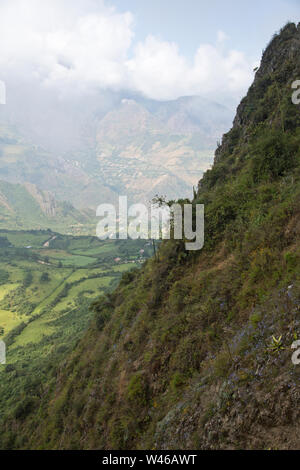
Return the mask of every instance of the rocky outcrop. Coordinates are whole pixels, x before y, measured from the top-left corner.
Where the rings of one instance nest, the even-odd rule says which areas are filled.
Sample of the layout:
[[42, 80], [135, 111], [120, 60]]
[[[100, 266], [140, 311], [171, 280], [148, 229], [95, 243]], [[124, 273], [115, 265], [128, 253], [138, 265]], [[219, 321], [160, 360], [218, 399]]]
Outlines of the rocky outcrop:
[[56, 215], [57, 204], [54, 197], [50, 192], [46, 191], [42, 191], [38, 189], [36, 185], [29, 183], [25, 183], [24, 185], [27, 190], [36, 201], [45, 215], [49, 217], [55, 217]]

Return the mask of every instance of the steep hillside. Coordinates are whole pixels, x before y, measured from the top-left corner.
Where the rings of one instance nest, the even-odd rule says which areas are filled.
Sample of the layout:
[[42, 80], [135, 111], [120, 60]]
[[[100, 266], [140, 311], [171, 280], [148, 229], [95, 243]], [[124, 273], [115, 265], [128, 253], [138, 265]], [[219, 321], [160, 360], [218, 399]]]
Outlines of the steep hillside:
[[263, 55], [261, 66], [247, 95], [239, 107], [233, 127], [217, 150], [214, 167], [201, 179], [194, 203], [205, 203], [205, 248], [200, 252], [186, 252], [182, 241], [171, 240], [162, 244], [157, 258], [149, 260], [140, 270], [124, 275], [120, 285], [112, 294], [101, 297], [93, 306], [95, 317], [89, 330], [68, 358], [52, 371], [46, 382], [34, 384], [18, 403], [18, 410], [8, 410], [1, 427], [1, 444], [3, 448], [146, 449], [279, 449], [300, 447], [300, 366], [292, 363], [292, 344], [300, 335], [300, 133], [299, 108], [291, 103], [291, 83], [300, 77], [300, 25], [288, 24], [272, 40]]
[[92, 211], [80, 211], [74, 208], [70, 203], [57, 201], [49, 191], [42, 191], [34, 185], [30, 183], [21, 184], [13, 184], [0, 180], [0, 228], [4, 229], [15, 228], [20, 230], [45, 229], [50, 228], [65, 233], [90, 233], [94, 232], [96, 224], [96, 219], [93, 215]]

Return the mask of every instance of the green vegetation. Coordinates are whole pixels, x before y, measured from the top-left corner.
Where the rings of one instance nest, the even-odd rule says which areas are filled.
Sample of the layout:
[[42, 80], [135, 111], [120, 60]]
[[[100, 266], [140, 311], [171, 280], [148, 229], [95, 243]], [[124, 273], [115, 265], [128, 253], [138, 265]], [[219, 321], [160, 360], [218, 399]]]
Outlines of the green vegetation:
[[[89, 308], [92, 301], [102, 294], [108, 293], [117, 285], [122, 274], [144, 261], [140, 254], [141, 247], [145, 245], [143, 241], [129, 242], [124, 254], [124, 243], [115, 241], [101, 242], [93, 237], [70, 237], [43, 231], [20, 232], [2, 231], [3, 239], [8, 240], [2, 253], [0, 265], [0, 339], [4, 339], [7, 346], [7, 365], [5, 370], [0, 370], [1, 383], [0, 416], [10, 410], [17, 419], [24, 420], [37, 403], [37, 399], [27, 395], [38, 392], [40, 379], [46, 382], [51, 376], [59, 359], [70, 353], [87, 327], [93, 315]], [[92, 252], [83, 263], [81, 257], [76, 254], [76, 250]], [[149, 256], [150, 252], [146, 246], [144, 256]], [[47, 240], [51, 240], [48, 246], [44, 246]], [[115, 256], [121, 260], [116, 263]]]
[[[50, 193], [39, 190], [35, 185], [25, 184], [13, 184], [0, 180], [0, 229], [16, 229], [20, 230], [45, 229], [49, 227], [53, 230], [63, 233], [72, 234], [80, 234], [93, 233], [97, 222], [95, 217], [93, 211], [80, 211], [76, 209], [70, 204], [66, 202], [56, 201]], [[4, 240], [0, 241], [0, 246], [2, 246]], [[2, 159], [1, 157], [0, 170], [1, 174], [1, 167]], [[1, 152], [1, 141], [0, 143], [0, 154]]]
[[[273, 40], [265, 52], [253, 85], [239, 107], [233, 129], [224, 136], [222, 144], [217, 150], [215, 164], [201, 180], [193, 202], [205, 204], [206, 242], [202, 252], [186, 252], [183, 240], [163, 241], [156, 257], [148, 260], [141, 268], [123, 273], [119, 286], [111, 292], [102, 288], [101, 296], [92, 302], [93, 319], [83, 335], [77, 334], [77, 320], [87, 315], [89, 298], [74, 304], [76, 323], [69, 319], [73, 315], [67, 301], [80, 285], [89, 290], [95, 278], [81, 279], [81, 273], [96, 271], [115, 256], [105, 249], [97, 255], [93, 241], [83, 249], [78, 238], [56, 237], [47, 255], [50, 264], [40, 266], [50, 274], [50, 281], [40, 286], [50, 288], [58, 271], [61, 275], [60, 285], [33, 311], [42, 315], [26, 327], [20, 322], [17, 336], [11, 329], [14, 362], [0, 373], [3, 392], [0, 404], [2, 422], [0, 442], [3, 448], [82, 449], [191, 449], [292, 448], [298, 444], [295, 430], [299, 420], [299, 368], [292, 363], [290, 346], [299, 333], [300, 285], [300, 125], [293, 125], [294, 107], [290, 100], [292, 81], [300, 76], [299, 42], [300, 26], [288, 24]], [[26, 288], [24, 284], [28, 271], [25, 263], [18, 278], [23, 289], [34, 289], [35, 274]], [[125, 252], [128, 260], [132, 257], [129, 245], [115, 243], [112, 249]], [[27, 255], [31, 261], [40, 259], [40, 251], [35, 249]], [[3, 298], [19, 313], [8, 291]], [[15, 259], [23, 260], [24, 250], [16, 248]], [[78, 257], [96, 258], [87, 267]], [[103, 274], [103, 279], [118, 274], [110, 266], [110, 271]], [[67, 340], [66, 331], [77, 339], [72, 343]], [[45, 327], [49, 329], [48, 337], [41, 335]], [[33, 343], [38, 338], [39, 348], [34, 348]], [[58, 250], [65, 251], [59, 259]]]

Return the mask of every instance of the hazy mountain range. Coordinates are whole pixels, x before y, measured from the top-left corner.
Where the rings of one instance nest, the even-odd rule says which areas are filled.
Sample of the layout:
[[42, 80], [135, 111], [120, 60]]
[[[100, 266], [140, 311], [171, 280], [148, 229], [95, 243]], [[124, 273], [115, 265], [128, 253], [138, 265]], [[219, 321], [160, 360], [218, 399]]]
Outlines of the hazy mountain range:
[[[104, 108], [100, 101], [92, 106], [87, 105], [83, 112], [74, 105], [72, 110], [66, 106], [51, 107], [47, 116], [47, 108], [43, 120], [37, 102], [28, 108], [27, 113], [21, 115], [14, 103], [1, 107], [0, 122], [0, 180], [15, 184], [26, 184], [35, 185], [38, 190], [47, 191], [54, 200], [66, 201], [79, 210], [94, 209], [101, 203], [115, 202], [120, 194], [128, 196], [130, 202], [147, 202], [156, 194], [164, 195], [169, 198], [190, 197], [199, 177], [211, 165], [213, 158], [213, 151], [220, 136], [230, 128], [232, 113], [227, 108], [199, 97], [182, 97], [175, 101], [161, 102], [134, 97], [126, 98], [120, 96]], [[5, 208], [4, 198], [2, 197], [0, 204]], [[61, 138], [66, 128], [65, 139]]]

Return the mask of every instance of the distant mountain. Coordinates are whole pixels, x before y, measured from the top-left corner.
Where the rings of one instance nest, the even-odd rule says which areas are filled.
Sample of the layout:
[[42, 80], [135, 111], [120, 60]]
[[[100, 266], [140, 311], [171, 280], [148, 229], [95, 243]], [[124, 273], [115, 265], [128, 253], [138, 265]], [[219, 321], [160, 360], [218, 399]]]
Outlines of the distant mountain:
[[80, 211], [76, 209], [68, 202], [57, 202], [50, 192], [40, 190], [34, 185], [30, 183], [25, 183], [24, 185], [16, 184], [0, 181], [0, 228], [17, 228], [21, 230], [28, 229], [45, 229], [50, 228], [65, 233], [73, 233], [71, 234], [90, 232], [95, 224], [91, 211]]
[[[90, 113], [85, 112], [83, 118], [74, 112], [73, 121], [79, 120], [74, 128], [73, 141], [60, 152], [54, 151], [50, 141], [55, 139], [55, 135], [49, 136], [48, 147], [45, 143], [48, 130], [52, 125], [53, 113], [48, 121], [37, 123], [38, 133], [29, 132], [25, 122], [21, 125], [17, 111], [5, 114], [2, 107], [0, 118], [0, 179], [16, 184], [30, 183], [37, 185], [40, 189], [52, 192], [57, 200], [68, 200], [78, 209], [89, 208], [95, 209], [100, 203], [112, 203], [116, 201], [119, 194], [127, 195], [130, 201], [140, 202], [148, 201], [157, 193], [165, 195], [170, 198], [176, 198], [180, 195], [190, 197], [199, 177], [212, 163], [214, 150], [217, 141], [231, 125], [231, 112], [224, 107], [198, 97], [184, 97], [173, 101], [161, 102], [134, 97], [126, 98], [120, 97], [118, 103], [114, 102], [110, 109], [103, 114], [100, 101], [98, 112], [96, 103]], [[19, 126], [13, 125], [14, 117]], [[68, 136], [73, 133], [68, 128]]]
[[76, 207], [83, 208], [96, 207], [104, 198], [106, 202], [113, 202], [116, 198], [116, 194], [106, 185], [105, 185], [101, 176], [96, 178], [84, 171], [82, 167], [76, 159], [70, 160], [61, 156], [51, 153], [44, 148], [31, 142], [21, 134], [20, 130], [13, 125], [0, 123], [0, 179], [15, 184], [19, 184], [30, 183], [36, 185], [43, 190], [52, 192], [56, 199], [62, 201], [68, 201]]
[[199, 97], [184, 97], [174, 101], [162, 102], [147, 100], [122, 99], [120, 104], [98, 121], [95, 126], [96, 139], [95, 156], [98, 163], [98, 169], [105, 178], [106, 183], [117, 191], [130, 197], [137, 201], [150, 200], [158, 191], [170, 198], [177, 198], [179, 194], [190, 197], [192, 192], [192, 186], [196, 184], [200, 175], [209, 167], [212, 162], [214, 149], [218, 139], [230, 126], [231, 118], [231, 112], [218, 104], [212, 103]]

